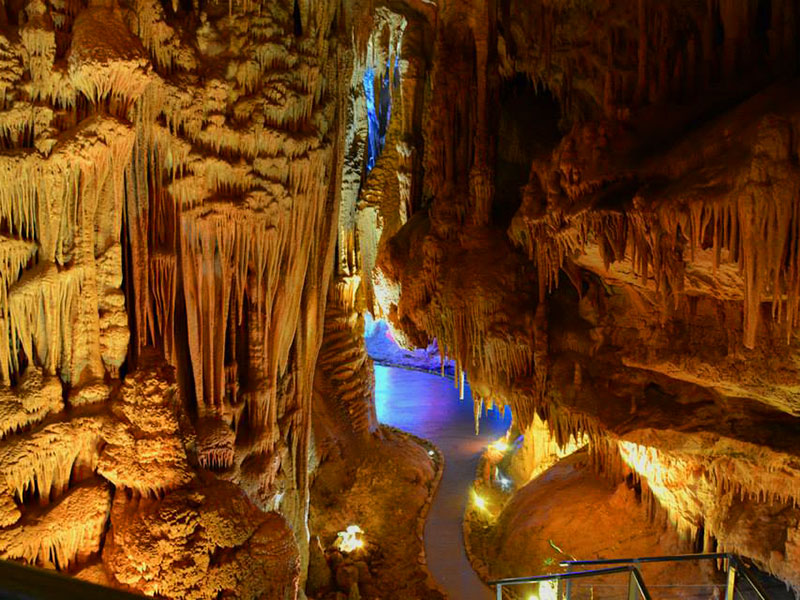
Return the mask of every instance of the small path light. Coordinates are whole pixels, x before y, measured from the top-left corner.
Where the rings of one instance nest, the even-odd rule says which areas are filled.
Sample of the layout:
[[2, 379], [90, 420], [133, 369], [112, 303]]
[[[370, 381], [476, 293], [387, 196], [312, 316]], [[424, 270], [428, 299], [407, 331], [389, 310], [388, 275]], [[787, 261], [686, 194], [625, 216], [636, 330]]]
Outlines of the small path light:
[[501, 453], [505, 453], [509, 448], [507, 441], [503, 438], [502, 438], [490, 444], [490, 448], [495, 451]]
[[475, 491], [473, 489], [473, 501], [476, 507], [480, 509], [488, 512], [487, 501]]
[[509, 491], [512, 487], [513, 481], [501, 472], [498, 467], [495, 467], [495, 480], [499, 486], [503, 491]]
[[346, 530], [337, 534], [337, 539], [334, 544], [336, 548], [345, 553], [349, 553], [364, 547], [363, 530], [357, 525], [349, 525]]

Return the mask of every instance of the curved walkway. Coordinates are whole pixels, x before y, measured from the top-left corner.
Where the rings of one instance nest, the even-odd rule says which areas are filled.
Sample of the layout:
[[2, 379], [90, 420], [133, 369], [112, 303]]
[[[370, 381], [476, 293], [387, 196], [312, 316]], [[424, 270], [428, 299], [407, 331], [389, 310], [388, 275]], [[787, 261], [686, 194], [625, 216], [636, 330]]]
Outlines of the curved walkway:
[[452, 380], [421, 372], [375, 365], [377, 415], [380, 422], [405, 430], [434, 443], [444, 453], [445, 467], [439, 488], [430, 510], [425, 528], [425, 547], [428, 566], [433, 576], [447, 592], [452, 600], [491, 600], [494, 594], [481, 581], [471, 567], [465, 552], [462, 533], [462, 520], [480, 454], [485, 446], [505, 433], [511, 421], [510, 410], [502, 420], [495, 410], [481, 420], [480, 436], [474, 436], [473, 405], [468, 387], [465, 392], [465, 400], [460, 402]]

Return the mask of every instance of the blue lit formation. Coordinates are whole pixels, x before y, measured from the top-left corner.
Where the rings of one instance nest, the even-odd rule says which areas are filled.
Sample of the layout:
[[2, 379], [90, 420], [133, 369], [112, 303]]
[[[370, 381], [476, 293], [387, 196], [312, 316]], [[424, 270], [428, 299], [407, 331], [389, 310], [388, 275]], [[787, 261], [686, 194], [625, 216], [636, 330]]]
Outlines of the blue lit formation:
[[[363, 83], [366, 101], [368, 125], [367, 166], [368, 172], [374, 167], [377, 159], [384, 147], [386, 134], [391, 116], [392, 79], [390, 75], [391, 67], [388, 61], [386, 68], [380, 80], [379, 92], [376, 96], [374, 70], [370, 67], [366, 68], [363, 78]], [[396, 88], [399, 84], [400, 79], [399, 66], [399, 58], [395, 58], [393, 83]]]

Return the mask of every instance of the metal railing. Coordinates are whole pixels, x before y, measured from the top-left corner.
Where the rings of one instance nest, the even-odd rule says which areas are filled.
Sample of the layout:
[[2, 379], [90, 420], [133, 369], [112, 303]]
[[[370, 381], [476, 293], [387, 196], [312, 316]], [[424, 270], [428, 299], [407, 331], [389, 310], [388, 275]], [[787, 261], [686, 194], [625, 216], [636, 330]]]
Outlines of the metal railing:
[[[556, 581], [557, 586], [564, 582], [563, 599], [572, 600], [572, 581], [579, 579], [624, 573], [629, 573], [627, 588], [627, 600], [636, 600], [641, 597], [647, 600], [653, 600], [638, 567], [642, 564], [707, 560], [714, 560], [723, 563], [723, 567], [726, 571], [725, 600], [734, 600], [737, 581], [742, 581], [754, 592], [759, 600], [771, 600], [753, 572], [735, 555], [727, 553], [706, 553], [652, 557], [561, 561], [560, 566], [566, 568], [567, 572], [524, 577], [509, 578], [490, 581], [489, 586], [496, 586], [496, 599], [502, 600], [504, 587]], [[571, 571], [575, 567], [603, 567], [577, 571]]]
[[565, 581], [567, 585], [567, 591], [571, 589], [570, 583], [576, 579], [623, 573], [629, 573], [628, 588], [628, 600], [637, 600], [640, 596], [646, 600], [652, 600], [641, 573], [634, 564], [629, 565], [582, 571], [542, 575], [529, 577], [512, 578], [490, 581], [489, 586], [496, 585], [496, 600], [502, 600], [502, 591], [504, 586], [508, 586], [538, 583], [549, 581]]
[[146, 597], [127, 592], [97, 585], [68, 576], [58, 572], [24, 565], [0, 559], [0, 597], [4, 600], [50, 600], [56, 598], [60, 600], [141, 600]]

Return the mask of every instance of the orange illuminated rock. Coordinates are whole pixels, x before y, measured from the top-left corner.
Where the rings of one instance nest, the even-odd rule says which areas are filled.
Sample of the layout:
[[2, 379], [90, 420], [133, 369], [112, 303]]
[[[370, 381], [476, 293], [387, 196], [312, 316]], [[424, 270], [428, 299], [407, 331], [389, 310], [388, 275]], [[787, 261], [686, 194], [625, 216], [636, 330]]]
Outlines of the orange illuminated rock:
[[111, 530], [103, 550], [103, 560], [108, 571], [116, 581], [150, 595], [156, 594], [171, 597], [216, 598], [221, 593], [235, 592], [244, 598], [279, 597], [296, 589], [299, 576], [299, 557], [290, 528], [283, 517], [274, 513], [263, 514], [232, 484], [210, 480], [205, 486], [170, 493], [162, 500], [129, 500], [118, 494], [115, 498], [111, 518]]
[[111, 505], [111, 490], [106, 483], [93, 482], [74, 487], [51, 507], [30, 511], [13, 527], [0, 529], [0, 555], [6, 559], [21, 559], [38, 565], [65, 569], [77, 560], [86, 559], [90, 554], [99, 552], [102, 542]]
[[98, 460], [97, 472], [114, 484], [118, 489], [130, 489], [142, 495], [158, 495], [187, 483], [192, 477], [176, 415], [178, 410], [177, 387], [170, 367], [154, 362], [147, 368], [141, 368], [126, 379], [120, 391], [120, 397], [110, 405], [117, 419], [104, 430], [105, 445]]
[[[55, 565], [95, 580], [171, 597], [295, 597], [303, 584], [308, 556], [309, 485], [321, 463], [356, 452], [377, 431], [371, 373], [362, 338], [364, 311], [388, 319], [393, 336], [406, 347], [437, 341], [443, 357], [455, 359], [457, 386], [471, 385], [477, 422], [484, 406], [511, 406], [518, 431], [548, 427], [547, 444], [528, 443], [528, 454], [548, 457], [571, 440], [588, 440], [596, 468], [613, 478], [637, 477], [684, 534], [739, 551], [791, 583], [800, 563], [793, 504], [797, 501], [800, 419], [800, 202], [797, 2], [719, 2], [433, 1], [300, 0], [288, 1], [25, 0], [0, 4], [0, 535], [9, 558]], [[756, 540], [754, 522], [769, 521], [770, 539]], [[107, 502], [116, 506], [108, 535]]]

